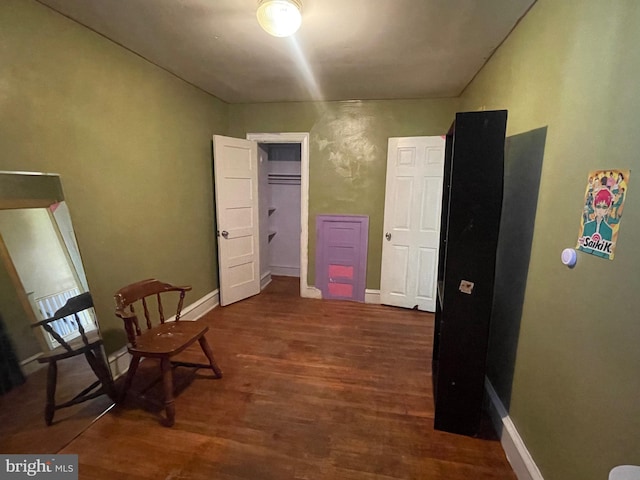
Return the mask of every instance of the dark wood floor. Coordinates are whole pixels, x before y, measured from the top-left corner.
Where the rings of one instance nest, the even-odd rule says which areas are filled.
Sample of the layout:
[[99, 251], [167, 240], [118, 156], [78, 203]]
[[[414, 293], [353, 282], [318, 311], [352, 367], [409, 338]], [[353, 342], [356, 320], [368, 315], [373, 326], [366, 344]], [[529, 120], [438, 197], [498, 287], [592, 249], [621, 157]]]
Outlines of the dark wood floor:
[[[44, 418], [45, 397], [47, 377], [47, 365], [28, 376], [25, 383], [0, 396], [0, 453], [13, 454], [31, 454], [56, 453], [83, 431], [101, 414], [112, 405], [112, 401], [105, 395], [96, 398], [89, 401], [56, 411], [53, 424], [47, 428]], [[83, 355], [58, 362], [58, 377], [56, 397], [59, 404], [72, 398], [97, 379]]]
[[[219, 381], [204, 373], [194, 374], [187, 369], [177, 369], [176, 422], [174, 428], [165, 428], [157, 421], [162, 410], [134, 397], [108, 412], [59, 453], [79, 453], [80, 479], [200, 479], [205, 480], [368, 479], [516, 479], [497, 439], [477, 439], [434, 431], [430, 360], [434, 316], [422, 312], [359, 303], [304, 299], [298, 297], [298, 280], [279, 277], [260, 295], [227, 307], [214, 309], [202, 319], [210, 325], [209, 340], [225, 376]], [[156, 366], [144, 361], [135, 388], [140, 388], [156, 371]], [[147, 397], [159, 396], [158, 387], [150, 388]]]

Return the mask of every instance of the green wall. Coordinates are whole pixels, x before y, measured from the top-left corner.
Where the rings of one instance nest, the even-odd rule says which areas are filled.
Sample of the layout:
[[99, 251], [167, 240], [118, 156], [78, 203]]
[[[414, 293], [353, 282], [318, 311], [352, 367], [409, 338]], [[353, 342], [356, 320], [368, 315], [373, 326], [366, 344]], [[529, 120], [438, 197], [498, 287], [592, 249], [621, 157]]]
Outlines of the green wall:
[[[640, 58], [634, 48], [640, 41], [640, 3], [634, 0], [564, 2], [539, 0], [463, 94], [461, 109], [502, 108], [509, 109], [508, 134], [513, 135], [547, 127], [546, 141], [530, 262], [514, 365], [493, 371], [491, 379], [504, 403], [510, 405], [510, 416], [546, 480], [586, 480], [607, 479], [610, 468], [619, 464], [640, 464], [640, 327], [637, 290], [640, 285], [640, 256], [634, 253], [640, 237], [640, 197], [637, 193], [640, 141], [637, 131], [640, 118], [639, 80]], [[571, 270], [560, 263], [560, 252], [576, 245], [581, 210], [588, 171], [603, 168], [633, 169], [614, 261], [579, 253], [577, 266]], [[511, 391], [505, 387], [505, 375], [513, 372]], [[493, 352], [489, 356], [495, 360], [502, 352]]]
[[0, 4], [0, 145], [0, 170], [56, 172], [60, 174], [65, 196], [71, 212], [87, 276], [108, 351], [112, 351], [126, 344], [121, 323], [113, 314], [113, 292], [127, 283], [154, 276], [170, 282], [194, 285], [189, 297], [192, 302], [217, 288], [216, 242], [214, 233], [211, 155], [211, 135], [227, 131], [227, 105], [91, 31], [32, 0], [3, 0]]
[[453, 120], [457, 105], [457, 99], [407, 100], [256, 104], [230, 105], [229, 131], [231, 136], [245, 137], [246, 133], [310, 132], [309, 161], [309, 266], [307, 282], [312, 286], [315, 282], [315, 219], [317, 214], [357, 214], [369, 216], [368, 258], [366, 288], [379, 290], [383, 231], [384, 199], [388, 138], [399, 136], [444, 135]]

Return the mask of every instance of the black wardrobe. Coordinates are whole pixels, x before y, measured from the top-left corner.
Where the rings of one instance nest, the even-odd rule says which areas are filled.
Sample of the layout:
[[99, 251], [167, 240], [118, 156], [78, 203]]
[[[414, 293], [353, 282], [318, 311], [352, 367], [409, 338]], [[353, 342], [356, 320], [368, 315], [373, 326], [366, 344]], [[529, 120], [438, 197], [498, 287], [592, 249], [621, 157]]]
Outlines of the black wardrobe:
[[444, 180], [438, 277], [438, 297], [436, 307], [433, 358], [433, 370], [436, 429], [467, 435], [476, 435], [480, 427], [484, 390], [485, 369], [493, 294], [496, 255], [503, 193], [504, 151], [507, 110], [457, 113], [446, 139]]

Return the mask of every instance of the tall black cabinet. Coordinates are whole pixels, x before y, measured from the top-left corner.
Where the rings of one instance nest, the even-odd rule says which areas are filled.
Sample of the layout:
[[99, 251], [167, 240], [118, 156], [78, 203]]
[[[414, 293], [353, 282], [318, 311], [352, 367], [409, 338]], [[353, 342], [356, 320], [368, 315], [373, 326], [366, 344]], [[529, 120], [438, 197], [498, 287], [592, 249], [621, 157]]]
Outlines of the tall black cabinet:
[[436, 429], [467, 435], [476, 435], [479, 431], [484, 393], [484, 379], [492, 303], [496, 255], [503, 195], [504, 150], [507, 110], [457, 113], [446, 139], [445, 163], [438, 276], [438, 298], [436, 304], [433, 367]]

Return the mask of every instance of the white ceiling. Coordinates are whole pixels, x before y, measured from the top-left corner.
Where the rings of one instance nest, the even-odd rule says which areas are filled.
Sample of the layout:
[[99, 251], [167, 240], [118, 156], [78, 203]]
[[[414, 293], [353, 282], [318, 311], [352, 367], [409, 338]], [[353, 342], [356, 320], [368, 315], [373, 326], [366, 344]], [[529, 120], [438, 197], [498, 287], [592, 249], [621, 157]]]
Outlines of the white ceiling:
[[459, 95], [535, 0], [303, 0], [303, 24], [293, 38], [271, 37], [258, 26], [255, 13], [258, 0], [37, 0], [88, 27], [203, 90], [231, 103], [326, 100], [420, 98], [450, 97]]

